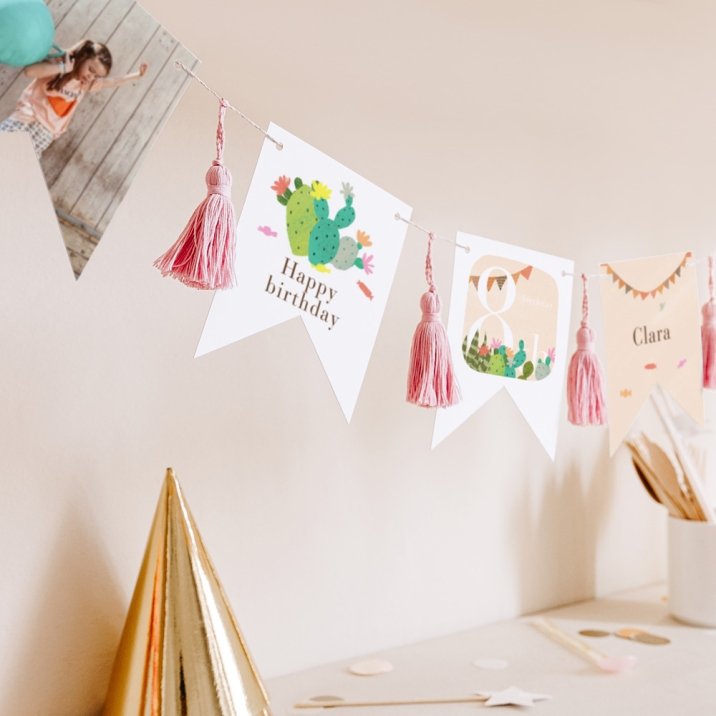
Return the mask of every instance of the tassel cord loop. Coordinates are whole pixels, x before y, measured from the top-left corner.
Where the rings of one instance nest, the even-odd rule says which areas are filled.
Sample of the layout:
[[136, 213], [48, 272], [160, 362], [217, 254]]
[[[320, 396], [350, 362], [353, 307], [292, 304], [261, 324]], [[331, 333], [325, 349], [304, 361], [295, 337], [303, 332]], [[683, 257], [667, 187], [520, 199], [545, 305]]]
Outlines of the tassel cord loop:
[[589, 309], [588, 286], [588, 278], [586, 274], [582, 272], [581, 277], [583, 285], [582, 312], [581, 327], [587, 328], [589, 324]]
[[432, 254], [432, 243], [434, 239], [433, 233], [429, 231], [425, 266], [425, 278], [431, 293], [436, 293], [437, 289], [433, 279]]
[[216, 157], [215, 164], [223, 164], [224, 142], [224, 126], [226, 109], [229, 103], [222, 97], [220, 100], [219, 108], [218, 121], [216, 135]]

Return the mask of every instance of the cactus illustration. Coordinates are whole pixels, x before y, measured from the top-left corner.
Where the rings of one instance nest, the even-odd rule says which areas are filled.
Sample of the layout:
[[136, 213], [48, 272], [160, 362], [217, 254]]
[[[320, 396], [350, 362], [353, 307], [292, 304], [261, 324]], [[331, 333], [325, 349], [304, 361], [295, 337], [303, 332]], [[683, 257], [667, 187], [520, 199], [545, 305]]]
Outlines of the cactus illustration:
[[477, 364], [477, 370], [480, 372], [486, 373], [488, 368], [490, 356], [490, 351], [489, 347], [487, 343], [487, 336], [485, 335], [483, 339], [483, 342], [479, 349], [478, 353]]
[[526, 360], [526, 353], [524, 349], [524, 341], [519, 339], [519, 350], [515, 354], [512, 360], [512, 364], [514, 368], [518, 368], [524, 364]]
[[527, 361], [523, 364], [521, 375], [517, 377], [522, 380], [527, 380], [534, 372], [534, 365], [531, 361]]
[[[355, 211], [353, 207], [353, 190], [349, 184], [344, 183], [341, 192], [344, 196], [345, 204], [336, 214], [334, 219], [329, 219], [329, 207], [327, 199], [330, 198], [331, 190], [319, 182], [313, 181], [310, 195], [313, 199], [314, 210], [317, 221], [311, 230], [309, 238], [308, 255], [309, 261], [318, 268], [327, 271], [326, 265], [331, 263], [338, 254], [341, 242], [339, 230], [348, 227], [355, 219]], [[345, 255], [339, 261], [342, 265], [351, 254], [352, 250], [346, 241], [343, 245], [346, 249]], [[347, 268], [357, 260], [354, 255], [353, 261]]]
[[357, 258], [359, 249], [357, 242], [351, 236], [344, 236], [339, 239], [338, 248], [334, 257], [330, 263], [340, 270], [346, 270], [353, 266], [359, 259]]
[[[463, 338], [462, 349], [463, 357], [468, 366], [477, 372], [523, 380], [528, 380], [535, 372], [535, 364], [531, 361], [527, 361], [524, 341], [520, 340], [516, 352], [504, 345], [500, 339], [489, 340], [487, 334], [483, 334], [481, 344], [478, 330], [469, 344], [467, 335]], [[551, 357], [548, 355], [544, 362], [540, 360], [539, 372], [542, 378], [547, 376], [551, 369]]]
[[479, 330], [474, 336], [468, 347], [468, 339], [467, 335], [464, 337], [462, 350], [465, 361], [470, 368], [474, 370], [479, 370]]
[[464, 336], [462, 344], [462, 351], [463, 357], [468, 366], [472, 368], [476, 360], [476, 351], [471, 351], [473, 345], [479, 337], [479, 332], [475, 334], [472, 342], [468, 346], [468, 336], [466, 335]]
[[[488, 338], [486, 334], [483, 336], [482, 345], [480, 341], [479, 331], [476, 331], [468, 347], [467, 336], [464, 337], [462, 349], [464, 360], [471, 369], [481, 373], [488, 373], [491, 358], [492, 358], [488, 344]], [[499, 362], [499, 358], [495, 358], [493, 365], [496, 371]]]
[[342, 236], [339, 241], [339, 246], [336, 255], [330, 263], [340, 270], [346, 270], [354, 266], [360, 269], [364, 269], [368, 275], [373, 272], [372, 255], [365, 254], [359, 258], [358, 253], [362, 248], [372, 246], [370, 238], [366, 233], [359, 230], [357, 233], [357, 239], [347, 236]]
[[516, 378], [517, 376], [517, 369], [525, 363], [526, 355], [524, 348], [524, 340], [519, 340], [519, 349], [512, 357], [508, 359], [505, 368], [505, 377]]
[[541, 380], [545, 378], [550, 374], [551, 370], [551, 358], [548, 354], [544, 360], [544, 361], [540, 358], [537, 363], [535, 367], [535, 374], [536, 380]]
[[311, 232], [318, 220], [314, 210], [314, 200], [311, 195], [311, 188], [303, 183], [299, 176], [294, 179], [294, 190], [290, 190], [290, 181], [289, 177], [281, 176], [271, 187], [277, 194], [277, 199], [279, 203], [286, 207], [286, 222], [288, 238], [292, 253], [298, 256], [307, 256], [309, 249], [309, 240]]
[[505, 346], [499, 346], [489, 358], [487, 370], [487, 373], [491, 375], [504, 376], [506, 367], [506, 350]]

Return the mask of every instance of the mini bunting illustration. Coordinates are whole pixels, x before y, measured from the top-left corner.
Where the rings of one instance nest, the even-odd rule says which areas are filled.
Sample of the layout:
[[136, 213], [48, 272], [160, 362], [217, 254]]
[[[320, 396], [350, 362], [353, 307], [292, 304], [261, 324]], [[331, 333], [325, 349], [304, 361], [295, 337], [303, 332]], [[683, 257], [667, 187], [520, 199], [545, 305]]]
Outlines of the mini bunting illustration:
[[687, 252], [683, 257], [680, 262], [668, 276], [656, 286], [647, 290], [642, 290], [636, 289], [620, 276], [611, 264], [604, 264], [603, 268], [606, 273], [619, 288], [624, 290], [626, 294], [631, 294], [634, 299], [638, 297], [644, 300], [649, 297], [653, 298], [657, 295], [670, 288], [681, 275], [681, 272], [691, 257], [691, 252]]

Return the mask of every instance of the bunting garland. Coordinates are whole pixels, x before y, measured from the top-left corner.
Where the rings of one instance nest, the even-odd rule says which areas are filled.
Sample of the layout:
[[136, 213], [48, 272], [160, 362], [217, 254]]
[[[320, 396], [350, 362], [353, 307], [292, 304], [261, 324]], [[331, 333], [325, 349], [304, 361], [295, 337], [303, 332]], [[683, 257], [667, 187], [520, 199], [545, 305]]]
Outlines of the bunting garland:
[[612, 282], [617, 284], [620, 289], [624, 289], [626, 294], [631, 294], [635, 298], [639, 297], [643, 300], [649, 297], [653, 298], [657, 295], [670, 288], [681, 275], [682, 270], [686, 265], [692, 254], [691, 252], [686, 252], [683, 258], [673, 272], [657, 286], [653, 289], [644, 291], [636, 288], [623, 279], [614, 269], [610, 264], [602, 264], [607, 275], [611, 278]]
[[[352, 415], [391, 285], [405, 232], [397, 230], [388, 217], [414, 226], [439, 239], [408, 219], [409, 207], [272, 123], [267, 132], [222, 98], [222, 102], [265, 135], [265, 143], [238, 226], [237, 241], [238, 287], [216, 295], [197, 350], [199, 356], [296, 316], [302, 317], [347, 419]], [[467, 394], [462, 404], [438, 412], [433, 437], [433, 448], [504, 386], [552, 458], [554, 454], [568, 338], [572, 263], [566, 259], [461, 233], [452, 243], [466, 252], [456, 256], [448, 335], [451, 353]], [[689, 307], [696, 293], [693, 254], [688, 251], [666, 256], [601, 264], [603, 282], [611, 452], [617, 448], [653, 385], [665, 385], [694, 418], [702, 417], [700, 387], [693, 377], [702, 369], [693, 338], [697, 333]], [[606, 419], [598, 384], [579, 380], [599, 377], [585, 307], [572, 380], [572, 423], [603, 424]], [[360, 196], [359, 219], [373, 231], [342, 232], [356, 219], [355, 196]], [[380, 241], [380, 269], [374, 276], [374, 253], [359, 253], [372, 245], [372, 234]], [[711, 299], [705, 320], [710, 330], [714, 324]], [[436, 321], [437, 313], [431, 309], [423, 317], [427, 324]], [[359, 270], [370, 276], [370, 284], [353, 278]], [[181, 63], [177, 66], [220, 97]], [[345, 206], [331, 194], [339, 185]], [[704, 352], [703, 364], [709, 367], [711, 353]], [[285, 209], [279, 217], [272, 199]], [[640, 301], [622, 303], [626, 295]]]
[[[488, 293], [496, 283], [500, 292], [507, 281], [508, 275], [503, 273], [502, 275], [488, 276], [487, 281], [487, 288]], [[527, 280], [529, 279], [532, 273], [533, 267], [532, 265], [527, 265], [522, 269], [510, 274], [513, 280], [516, 284], [521, 277]], [[469, 282], [477, 291], [480, 279], [480, 275], [471, 275], [469, 278]]]

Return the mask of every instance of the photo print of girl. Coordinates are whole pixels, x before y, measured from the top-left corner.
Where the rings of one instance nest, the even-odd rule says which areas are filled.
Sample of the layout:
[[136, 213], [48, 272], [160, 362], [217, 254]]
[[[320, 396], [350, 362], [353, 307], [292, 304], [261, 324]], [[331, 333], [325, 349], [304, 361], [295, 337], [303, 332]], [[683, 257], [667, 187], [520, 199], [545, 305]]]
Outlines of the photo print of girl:
[[133, 0], [47, 0], [55, 28], [53, 47], [45, 59], [20, 68], [0, 64], [0, 157], [4, 134], [17, 131], [26, 134], [41, 165], [75, 276], [79, 277], [124, 197], [146, 153], [182, 95], [189, 78], [174, 67], [177, 59], [192, 69], [198, 60]]

